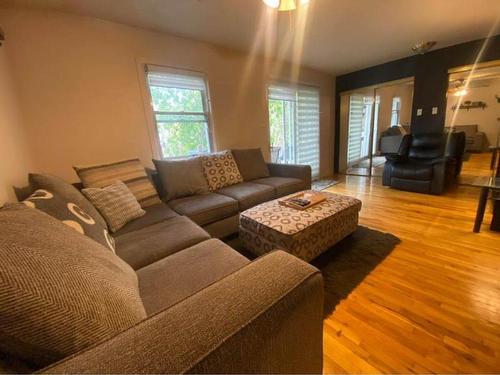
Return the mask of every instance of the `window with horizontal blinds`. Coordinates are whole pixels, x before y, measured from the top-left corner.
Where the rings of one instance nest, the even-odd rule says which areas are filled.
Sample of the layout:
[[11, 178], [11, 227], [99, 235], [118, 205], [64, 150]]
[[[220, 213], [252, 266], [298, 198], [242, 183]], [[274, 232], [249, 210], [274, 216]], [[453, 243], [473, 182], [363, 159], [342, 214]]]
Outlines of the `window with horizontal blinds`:
[[211, 138], [209, 122], [210, 121], [208, 99], [206, 83], [203, 76], [195, 73], [175, 70], [147, 65], [146, 70], [148, 88], [151, 96], [152, 109], [155, 122], [160, 150], [162, 158], [178, 157], [210, 152], [211, 148]]
[[319, 177], [319, 135], [320, 97], [318, 88], [303, 86], [295, 87], [276, 84], [271, 84], [268, 89], [269, 113], [269, 124], [270, 128], [272, 157], [274, 162], [285, 163], [307, 164], [311, 166], [313, 177]]
[[349, 103], [348, 142], [347, 161], [349, 166], [361, 159], [363, 134], [364, 106], [364, 97], [361, 95], [351, 95]]
[[393, 97], [392, 103], [391, 114], [391, 127], [396, 126], [400, 123], [400, 118], [401, 98], [399, 97]]

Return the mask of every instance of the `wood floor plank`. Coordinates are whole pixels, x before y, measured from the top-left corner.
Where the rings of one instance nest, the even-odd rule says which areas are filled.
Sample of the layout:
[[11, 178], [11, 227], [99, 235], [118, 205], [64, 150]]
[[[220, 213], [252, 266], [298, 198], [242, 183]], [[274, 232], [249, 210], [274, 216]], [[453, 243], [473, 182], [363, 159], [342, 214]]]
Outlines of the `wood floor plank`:
[[329, 191], [357, 197], [363, 201], [359, 224], [397, 236], [401, 241], [394, 249], [335, 309], [324, 321], [324, 372], [367, 373], [500, 373], [500, 233], [488, 231], [488, 223], [491, 218], [491, 206], [488, 207], [481, 233], [472, 233], [479, 190], [474, 188], [460, 186], [440, 197], [399, 191], [381, 186], [381, 178], [371, 178], [346, 176], [341, 183], [329, 188]]

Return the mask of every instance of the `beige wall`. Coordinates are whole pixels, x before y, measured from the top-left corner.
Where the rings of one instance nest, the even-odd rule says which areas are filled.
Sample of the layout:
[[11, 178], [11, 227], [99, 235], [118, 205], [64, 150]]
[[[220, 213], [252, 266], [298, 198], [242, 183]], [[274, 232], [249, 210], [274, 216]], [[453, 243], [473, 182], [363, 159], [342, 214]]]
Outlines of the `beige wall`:
[[400, 122], [401, 125], [410, 125], [411, 120], [413, 93], [413, 84], [402, 83], [402, 84], [393, 85], [381, 87], [376, 89], [376, 95], [379, 96], [380, 103], [378, 121], [378, 130], [374, 140], [377, 142], [377, 149], [381, 133], [389, 127], [391, 123], [392, 109], [392, 102], [394, 97], [401, 97]]
[[392, 112], [392, 101], [394, 97], [401, 97], [400, 124], [403, 125], [409, 125], [411, 120], [413, 89], [413, 85], [405, 83], [401, 84], [382, 87], [376, 89], [376, 95], [380, 97], [380, 105], [378, 121], [379, 129], [384, 130], [391, 126], [390, 125]]
[[[466, 125], [477, 124], [480, 131], [485, 133], [490, 145], [496, 144], [500, 129], [500, 105], [496, 100], [495, 95], [500, 95], [500, 79], [496, 78], [487, 82], [488, 87], [469, 87], [466, 94], [463, 98], [462, 103], [466, 101], [483, 101], [488, 106], [484, 109], [479, 108], [467, 110], [464, 109], [458, 110], [455, 120], [454, 125]], [[458, 97], [449, 94], [447, 102], [446, 126], [450, 126], [453, 120], [453, 116], [455, 112], [450, 108], [458, 102]]]
[[7, 57], [8, 46], [4, 45], [0, 47], [0, 151], [1, 155], [0, 160], [0, 206], [6, 202], [15, 200], [13, 186], [25, 186], [27, 173], [30, 166], [30, 158], [29, 149], [26, 143], [15, 88], [11, 78], [10, 67]]
[[[277, 67], [275, 63], [268, 64], [260, 57], [252, 62], [245, 54], [209, 44], [96, 19], [55, 12], [46, 12], [6, 9], [0, 9], [0, 23], [6, 34], [14, 80], [18, 92], [29, 141], [39, 171], [54, 173], [71, 180], [76, 180], [71, 165], [97, 163], [138, 156], [146, 164], [151, 165], [153, 146], [148, 133], [147, 118], [150, 114], [143, 105], [140, 64], [145, 62], [203, 72], [207, 75], [212, 104], [216, 149], [239, 147], [261, 147], [267, 156], [269, 143], [266, 92], [267, 82], [272, 79], [288, 79], [289, 68], [270, 71], [265, 66]], [[298, 81], [319, 86], [321, 91], [321, 175], [329, 175], [333, 169], [333, 76], [309, 69], [302, 69]]]

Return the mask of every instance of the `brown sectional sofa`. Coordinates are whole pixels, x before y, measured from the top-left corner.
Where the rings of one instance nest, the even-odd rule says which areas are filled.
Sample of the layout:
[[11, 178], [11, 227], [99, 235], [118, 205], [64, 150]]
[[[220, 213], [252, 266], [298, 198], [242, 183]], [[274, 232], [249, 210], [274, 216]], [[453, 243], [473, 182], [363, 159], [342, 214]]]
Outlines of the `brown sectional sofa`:
[[[169, 207], [181, 215], [186, 216], [202, 227], [214, 237], [223, 238], [238, 231], [239, 213], [258, 204], [296, 192], [311, 188], [311, 167], [306, 165], [289, 165], [270, 163], [265, 164], [269, 171], [269, 176], [255, 179], [247, 179], [246, 177], [255, 173], [245, 171], [246, 164], [239, 163], [238, 166], [244, 178], [244, 182], [222, 188], [212, 193], [196, 195], [174, 199], [167, 202]], [[147, 170], [162, 199], [164, 198], [162, 184], [155, 170]]]
[[[310, 168], [306, 166], [268, 164], [270, 176], [234, 185], [212, 193], [181, 198], [147, 208], [144, 216], [129, 223], [114, 234], [117, 255], [136, 271], [140, 295], [147, 315], [145, 320], [109, 339], [80, 352], [42, 370], [47, 373], [316, 373], [322, 372], [322, 334], [323, 294], [322, 276], [317, 269], [293, 256], [281, 251], [276, 251], [251, 261], [215, 237], [222, 237], [237, 231], [239, 212], [256, 204], [297, 191], [310, 188], [311, 180]], [[2, 360], [0, 355], [0, 370], [11, 371], [16, 369], [16, 365]], [[148, 171], [158, 187], [158, 179], [154, 171]]]

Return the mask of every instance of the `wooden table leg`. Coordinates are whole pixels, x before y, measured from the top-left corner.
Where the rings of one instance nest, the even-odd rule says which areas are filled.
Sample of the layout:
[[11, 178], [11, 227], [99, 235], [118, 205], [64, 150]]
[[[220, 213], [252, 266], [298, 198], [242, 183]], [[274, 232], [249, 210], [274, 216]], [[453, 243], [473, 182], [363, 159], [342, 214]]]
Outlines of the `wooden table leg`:
[[481, 190], [478, 205], [473, 232], [478, 233], [480, 232], [481, 225], [483, 221], [485, 209], [486, 208], [487, 200], [489, 192], [489, 188], [487, 187], [482, 187]]

